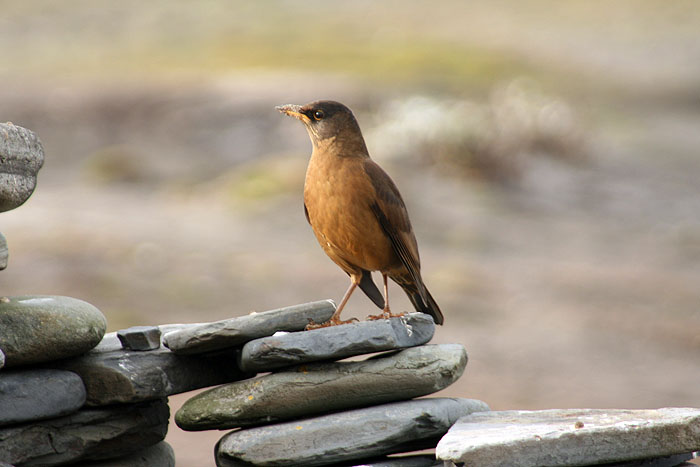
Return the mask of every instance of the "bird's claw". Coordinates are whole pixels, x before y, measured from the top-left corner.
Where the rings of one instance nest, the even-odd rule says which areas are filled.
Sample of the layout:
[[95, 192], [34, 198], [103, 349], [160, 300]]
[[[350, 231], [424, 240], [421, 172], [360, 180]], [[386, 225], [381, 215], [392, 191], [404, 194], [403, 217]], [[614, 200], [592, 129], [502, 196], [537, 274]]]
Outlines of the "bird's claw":
[[338, 318], [332, 318], [327, 321], [323, 323], [315, 323], [313, 320], [309, 319], [309, 323], [305, 328], [306, 331], [310, 330], [323, 328], [340, 325], [346, 324], [350, 324], [354, 322], [358, 322], [359, 320], [353, 317], [348, 320], [341, 320]]
[[381, 314], [377, 315], [371, 315], [367, 316], [366, 320], [377, 320], [394, 318], [398, 317], [402, 317], [406, 315], [406, 313], [404, 312], [398, 314], [394, 314], [389, 310], [384, 309]]

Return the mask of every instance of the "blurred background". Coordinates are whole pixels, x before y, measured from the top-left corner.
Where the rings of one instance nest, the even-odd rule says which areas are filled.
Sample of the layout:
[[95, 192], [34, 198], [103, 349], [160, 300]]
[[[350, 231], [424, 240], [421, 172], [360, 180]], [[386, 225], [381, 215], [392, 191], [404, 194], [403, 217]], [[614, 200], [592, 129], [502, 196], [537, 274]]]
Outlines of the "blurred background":
[[[47, 158], [35, 193], [25, 206], [0, 216], [10, 251], [10, 266], [2, 275], [3, 294], [60, 294], [91, 301], [107, 315], [110, 332], [133, 325], [211, 321], [323, 298], [341, 299], [348, 277], [323, 254], [303, 216], [302, 186], [311, 145], [301, 124], [277, 113], [273, 106], [330, 97], [354, 109], [372, 155], [394, 178], [406, 201], [421, 250], [424, 279], [447, 317], [432, 342], [460, 342], [471, 357], [464, 377], [440, 394], [484, 399], [494, 409], [532, 409], [566, 407], [633, 408], [700, 405], [700, 10], [695, 2], [495, 0], [488, 2], [330, 1], [62, 1], [28, 0], [21, 2], [0, 1], [0, 119], [33, 129], [43, 141]], [[213, 465], [213, 445], [223, 433], [184, 433], [172, 423], [168, 437], [182, 466]], [[361, 319], [378, 310], [358, 292], [346, 312]], [[397, 285], [390, 289], [395, 311], [411, 308]], [[192, 394], [171, 397], [173, 411]]]

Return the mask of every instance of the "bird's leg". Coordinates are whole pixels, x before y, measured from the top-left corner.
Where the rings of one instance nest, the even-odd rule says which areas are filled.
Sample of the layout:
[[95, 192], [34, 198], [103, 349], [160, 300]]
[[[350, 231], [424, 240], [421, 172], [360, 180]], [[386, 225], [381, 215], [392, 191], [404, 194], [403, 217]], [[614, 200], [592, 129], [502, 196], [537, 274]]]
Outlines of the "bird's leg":
[[385, 306], [383, 310], [383, 314], [391, 314], [389, 305], [388, 288], [388, 278], [387, 274], [383, 273], [382, 273], [384, 289], [385, 301]]
[[396, 314], [396, 315], [391, 313], [389, 305], [388, 290], [388, 276], [386, 273], [382, 273], [383, 279], [384, 288], [385, 306], [381, 315], [369, 315], [366, 319], [371, 320], [388, 319], [394, 317], [399, 317], [404, 316], [404, 313]]
[[350, 323], [358, 320], [354, 318], [344, 321], [340, 320], [340, 315], [344, 307], [358, 284], [358, 282], [353, 278], [351, 278], [351, 284], [347, 290], [336, 310], [329, 320], [324, 323], [316, 324], [311, 320], [304, 330], [308, 330]]

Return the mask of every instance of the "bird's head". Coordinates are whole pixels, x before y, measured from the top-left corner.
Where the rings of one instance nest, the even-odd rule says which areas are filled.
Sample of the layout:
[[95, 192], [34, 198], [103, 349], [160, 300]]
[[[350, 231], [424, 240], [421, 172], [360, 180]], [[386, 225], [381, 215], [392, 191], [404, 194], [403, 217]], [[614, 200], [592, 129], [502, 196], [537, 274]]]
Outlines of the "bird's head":
[[280, 112], [298, 119], [304, 123], [313, 145], [318, 148], [322, 143], [341, 145], [348, 153], [353, 151], [367, 153], [366, 147], [358, 124], [351, 110], [341, 103], [335, 101], [321, 100], [302, 105], [284, 105], [275, 107]]

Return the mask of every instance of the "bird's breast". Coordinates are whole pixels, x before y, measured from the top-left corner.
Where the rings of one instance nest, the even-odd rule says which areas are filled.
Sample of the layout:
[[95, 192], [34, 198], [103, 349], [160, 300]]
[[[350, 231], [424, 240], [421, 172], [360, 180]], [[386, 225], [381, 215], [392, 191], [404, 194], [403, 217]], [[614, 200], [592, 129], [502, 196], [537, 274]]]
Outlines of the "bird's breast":
[[323, 158], [313, 154], [307, 170], [304, 191], [304, 201], [312, 228], [320, 244], [329, 257], [345, 269], [347, 265], [368, 270], [389, 270], [400, 261], [393, 251], [390, 241], [382, 229], [370, 207], [373, 199], [376, 195], [373, 188], [362, 167], [361, 161], [345, 158]]

